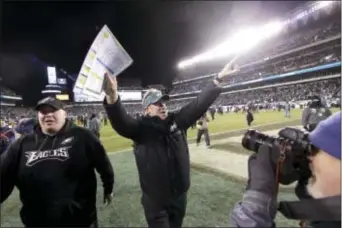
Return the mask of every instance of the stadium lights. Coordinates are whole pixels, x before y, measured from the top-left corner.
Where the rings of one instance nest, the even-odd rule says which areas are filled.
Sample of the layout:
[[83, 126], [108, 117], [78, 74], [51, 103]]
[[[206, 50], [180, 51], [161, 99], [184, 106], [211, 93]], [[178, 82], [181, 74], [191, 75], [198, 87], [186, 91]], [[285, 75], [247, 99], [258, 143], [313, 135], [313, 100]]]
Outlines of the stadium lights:
[[44, 90], [40, 92], [44, 93], [42, 94], [49, 93], [56, 93], [60, 94], [62, 92], [58, 90]]
[[[229, 56], [233, 54], [240, 54], [247, 51], [251, 49], [261, 42], [269, 38], [278, 34], [283, 28], [287, 24], [291, 23], [291, 20], [287, 20], [282, 22], [277, 21], [271, 22], [263, 26], [243, 29], [235, 33], [232, 38], [231, 38], [212, 49], [208, 51], [201, 54], [195, 56], [189, 59], [182, 61], [178, 64], [178, 68], [183, 69], [192, 65], [198, 63], [211, 60]], [[317, 1], [310, 10], [302, 12], [295, 17], [295, 19], [299, 19], [311, 13], [320, 9], [328, 6], [335, 1]]]
[[242, 29], [234, 34], [233, 37], [222, 43], [211, 50], [187, 60], [182, 62], [177, 66], [180, 68], [184, 68], [198, 62], [206, 61], [223, 57], [226, 57], [232, 54], [237, 54], [242, 53], [249, 50], [258, 44], [263, 40], [273, 36], [280, 32], [285, 24], [284, 22], [275, 21], [259, 27], [254, 27]]
[[314, 8], [315, 6], [316, 10], [326, 7], [332, 4], [334, 1], [320, 1], [316, 2]]

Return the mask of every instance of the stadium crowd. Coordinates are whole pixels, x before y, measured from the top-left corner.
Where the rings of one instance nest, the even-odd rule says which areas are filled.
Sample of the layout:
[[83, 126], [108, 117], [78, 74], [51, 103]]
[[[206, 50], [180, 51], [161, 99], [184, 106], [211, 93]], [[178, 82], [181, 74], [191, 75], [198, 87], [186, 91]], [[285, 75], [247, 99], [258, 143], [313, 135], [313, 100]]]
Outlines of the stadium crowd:
[[[230, 78], [229, 83], [236, 83], [284, 73], [328, 63], [341, 61], [341, 46], [340, 42], [341, 30], [341, 20], [340, 15], [335, 15], [316, 22], [311, 22], [299, 29], [286, 30], [280, 35], [273, 38], [268, 42], [261, 45], [250, 54], [241, 56], [238, 61], [240, 68], [240, 72]], [[199, 90], [206, 81], [195, 75], [190, 70], [189, 74], [185, 73], [180, 81], [174, 83], [172, 93], [177, 94], [186, 92]], [[217, 66], [209, 66], [202, 70], [207, 71], [203, 74], [209, 75], [217, 72]], [[180, 83], [183, 79], [196, 78], [199, 79], [188, 83]], [[296, 50], [298, 48], [301, 50]]]
[[[289, 101], [293, 102], [305, 100], [312, 94], [319, 94], [323, 99], [328, 100], [335, 98], [340, 98], [341, 94], [341, 78], [331, 78], [333, 79], [328, 79], [297, 84], [261, 89], [249, 89], [248, 91], [238, 92], [234, 92], [223, 94], [218, 98], [214, 104], [216, 106], [225, 106], [244, 105], [248, 103], [267, 103], [271, 104], [284, 101]], [[95, 105], [68, 105], [66, 108], [69, 116], [77, 117], [78, 116], [90, 116], [96, 113], [101, 115], [105, 112], [102, 105], [97, 104]], [[33, 109], [20, 107], [14, 107], [2, 106], [1, 111], [1, 119], [6, 120], [18, 118], [29, 117], [35, 116], [35, 113]], [[192, 99], [189, 98], [185, 99], [171, 99], [168, 104], [168, 108], [171, 110], [176, 110], [188, 103]], [[138, 101], [137, 103], [125, 103], [124, 105], [127, 112], [134, 116], [138, 113], [141, 113], [141, 105]]]
[[[188, 155], [189, 151], [186, 132], [189, 127], [198, 128], [197, 144], [199, 144], [201, 135], [205, 134], [206, 146], [210, 147], [209, 134], [205, 112], [209, 111], [214, 120], [212, 111], [220, 113], [240, 110], [247, 111], [247, 121], [249, 127], [254, 118], [252, 112], [261, 109], [285, 110], [285, 117], [290, 117], [290, 110], [296, 104], [305, 111], [315, 109], [312, 112], [316, 114], [318, 110], [330, 107], [331, 103], [338, 101], [340, 108], [341, 86], [341, 80], [336, 70], [321, 72], [317, 71], [312, 73], [302, 81], [303, 74], [296, 77], [275, 80], [269, 83], [263, 81], [250, 86], [242, 85], [236, 89], [230, 87], [222, 92], [221, 79], [228, 77], [225, 83], [230, 84], [239, 83], [295, 71], [312, 67], [341, 61], [341, 44], [337, 36], [341, 34], [341, 19], [330, 21], [323, 20], [296, 32], [284, 32], [280, 40], [278, 36], [271, 45], [266, 44], [267, 48], [262, 46], [252, 55], [242, 58], [240, 71], [232, 75], [228, 72], [236, 72], [233, 66], [221, 77], [221, 71], [214, 80], [210, 89], [203, 92], [196, 102], [169, 118], [164, 105], [164, 91], [150, 91], [146, 93], [142, 102], [122, 102], [128, 114], [134, 117], [141, 115], [143, 111], [148, 114], [138, 121], [127, 117], [121, 105], [117, 89], [116, 81], [105, 74], [106, 79], [103, 87], [106, 94], [105, 102], [84, 104], [68, 103], [66, 108], [61, 101], [48, 97], [40, 101], [35, 110], [31, 108], [7, 106], [2, 104], [0, 118], [2, 135], [1, 144], [1, 151], [5, 151], [5, 145], [8, 154], [28, 152], [22, 148], [29, 139], [32, 145], [39, 146], [34, 151], [30, 151], [31, 160], [38, 153], [44, 155], [43, 159], [49, 156], [63, 156], [67, 159], [75, 159], [71, 166], [73, 176], [85, 180], [84, 189], [96, 185], [96, 178], [93, 171], [94, 166], [100, 175], [104, 188], [103, 201], [108, 204], [113, 200], [114, 173], [105, 151], [99, 140], [100, 136], [101, 122], [106, 126], [109, 119], [114, 130], [124, 137], [131, 139], [134, 143], [134, 152], [142, 185], [142, 196], [141, 201], [146, 214], [156, 212], [164, 202], [171, 202], [183, 211], [181, 216], [177, 215], [180, 219], [174, 227], [181, 227], [182, 221], [185, 214], [186, 202], [186, 194], [190, 184], [190, 160]], [[246, 218], [245, 211], [251, 211], [249, 199], [258, 200], [265, 198], [265, 214], [275, 214], [269, 211], [273, 209], [270, 200], [279, 189], [273, 189], [278, 183], [278, 178], [269, 174], [277, 169], [269, 164], [272, 159], [264, 159], [270, 162], [260, 161], [268, 153], [271, 158], [271, 153], [267, 152], [271, 146], [265, 148], [265, 152], [254, 153], [248, 161], [249, 178], [242, 203], [238, 203], [232, 214], [236, 227], [243, 227], [237, 224], [246, 224]], [[321, 125], [317, 125], [319, 130], [313, 132], [310, 136], [310, 141], [316, 148], [310, 150], [305, 156], [309, 155], [314, 160], [318, 153], [324, 153], [323, 148], [327, 150], [327, 153], [340, 160], [340, 149], [335, 145], [330, 145], [329, 136], [334, 135], [336, 129], [341, 125], [340, 120], [334, 117]], [[42, 220], [47, 224], [51, 223], [60, 224], [60, 219], [56, 219], [59, 216], [67, 221], [70, 218], [59, 215], [55, 216], [54, 210], [59, 207], [65, 209], [61, 206], [64, 202], [36, 205], [39, 200], [33, 200], [28, 197], [40, 183], [36, 181], [31, 168], [28, 180], [34, 180], [25, 182], [20, 177], [16, 181], [21, 185], [28, 183], [32, 188], [23, 189], [19, 187], [20, 194], [26, 196], [26, 202], [22, 199], [23, 204], [29, 205], [34, 209], [39, 207], [51, 209], [51, 217], [55, 219], [41, 218], [26, 207], [21, 212], [22, 218], [25, 212], [31, 220], [26, 220], [34, 224], [39, 224]], [[206, 78], [184, 83], [175, 83], [171, 95], [179, 94], [172, 97], [167, 106], [170, 111], [177, 111], [196, 97], [196, 93], [185, 95], [180, 94], [203, 90], [212, 78]], [[22, 168], [16, 157], [4, 156], [5, 176], [5, 189], [13, 188], [15, 184], [7, 180], [15, 180], [17, 174], [11, 171]], [[24, 127], [17, 127], [22, 123], [30, 120], [29, 131], [33, 131], [32, 126], [38, 122], [39, 124], [34, 137], [26, 136], [22, 141], [18, 140], [13, 143], [5, 134], [11, 131], [14, 139], [17, 133], [25, 135]], [[89, 227], [97, 227], [96, 203], [95, 198], [84, 198], [83, 202], [91, 202], [92, 206], [81, 212], [90, 218], [83, 224], [92, 225]], [[75, 176], [73, 165], [80, 161], [88, 166], [86, 170], [92, 170], [92, 172], [78, 172]], [[78, 224], [85, 219], [76, 212], [77, 216], [73, 214], [68, 222]], [[149, 227], [160, 227], [156, 219], [150, 219], [146, 216]], [[123, 84], [119, 86], [122, 90], [141, 89], [138, 85], [131, 86]], [[1, 95], [15, 96], [15, 93], [1, 86]], [[95, 133], [96, 139], [86, 129], [70, 124], [76, 121]], [[83, 153], [80, 157], [65, 156], [70, 148], [70, 154], [75, 151]], [[84, 140], [79, 148], [75, 147], [74, 137]], [[264, 219], [268, 223], [270, 228], [274, 219], [267, 215]], [[55, 117], [56, 127], [52, 132], [48, 131], [50, 124], [54, 122]], [[321, 97], [324, 104], [314, 109], [311, 105], [317, 102], [321, 104]], [[330, 183], [335, 183], [341, 178], [336, 175], [332, 178]], [[288, 152], [296, 152], [297, 148], [289, 146]], [[59, 144], [73, 143], [65, 147], [54, 147]], [[272, 146], [282, 145], [280, 141], [274, 141]], [[39, 186], [39, 192], [50, 192], [43, 188]], [[24, 164], [28, 167], [36, 161], [31, 162]], [[311, 121], [302, 126], [312, 126]], [[313, 95], [319, 95], [317, 99], [313, 98], [309, 101]], [[89, 154], [95, 164], [89, 162]], [[70, 212], [73, 204], [67, 204]], [[328, 173], [324, 180], [329, 183]], [[252, 192], [254, 199], [246, 194]], [[148, 156], [151, 151], [157, 156]], [[55, 170], [55, 167], [60, 167], [58, 163], [53, 163], [58, 165], [49, 170]], [[293, 51], [293, 49], [302, 47], [301, 50]], [[316, 163], [312, 159], [310, 167]], [[160, 218], [157, 211], [155, 218]], [[319, 44], [320, 41], [327, 41], [323, 44]], [[280, 86], [279, 82], [287, 82]], [[37, 145], [39, 141], [43, 141], [41, 145]], [[313, 151], [320, 147], [321, 151]], [[260, 214], [260, 206], [256, 211]], [[161, 135], [161, 140], [155, 140]], [[320, 192], [314, 198], [319, 198]], [[80, 204], [74, 207], [80, 209]], [[158, 173], [167, 175], [159, 175], [153, 176]], [[302, 181], [298, 177], [298, 184]], [[267, 165], [273, 168], [268, 170]], [[337, 166], [332, 166], [335, 171]], [[261, 195], [256, 198], [256, 193]], [[43, 172], [37, 172], [37, 176]], [[154, 186], [160, 186], [157, 190]], [[159, 202], [155, 199], [163, 199]], [[71, 133], [76, 136], [70, 137]], [[166, 220], [170, 218], [163, 216]], [[86, 158], [83, 162], [81, 158]], [[243, 207], [249, 209], [242, 210]], [[59, 160], [55, 158], [50, 160]], [[336, 185], [336, 189], [340, 187]]]
[[[232, 84], [241, 82], [246, 81], [258, 79], [270, 76], [277, 75], [298, 70], [312, 67], [325, 64], [337, 62], [341, 61], [341, 48], [340, 44], [335, 44], [332, 46], [325, 46], [315, 47], [298, 52], [288, 55], [284, 58], [279, 59], [275, 60], [264, 61], [264, 63], [257, 65], [249, 66], [241, 68], [240, 72], [233, 76], [227, 80], [227, 84]], [[179, 84], [175, 84], [171, 94], [179, 94], [187, 92], [196, 91], [200, 90], [210, 78], [205, 78], [205, 79]]]
[[239, 92], [235, 92], [221, 95], [215, 102], [216, 105], [243, 105], [249, 102], [254, 103], [271, 103], [289, 101], [295, 102], [298, 101], [307, 100], [310, 95], [314, 94], [318, 94], [323, 98], [327, 99], [336, 98], [340, 97], [341, 78], [334, 78], [332, 79], [309, 82], [305, 83], [288, 85], [284, 86], [274, 87], [263, 89], [251, 89], [247, 91]]
[[[264, 58], [280, 54], [286, 51], [289, 51], [302, 46], [312, 44], [316, 42], [322, 41], [331, 37], [341, 34], [341, 18], [329, 17], [326, 22], [324, 20], [316, 23], [312, 23], [308, 26], [301, 29], [293, 32], [286, 33], [281, 35], [281, 37], [276, 37], [274, 41], [268, 42], [266, 47], [258, 49], [253, 55], [243, 58], [243, 62], [248, 63], [258, 61]], [[274, 45], [268, 45], [273, 44]]]
[[[312, 22], [300, 29], [285, 30], [281, 35], [276, 37], [270, 42], [254, 51], [252, 55], [245, 56], [239, 60], [240, 71], [226, 80], [227, 85], [261, 78], [273, 75], [277, 75], [319, 65], [341, 61], [341, 47], [340, 40], [335, 37], [341, 34], [341, 20], [332, 16], [319, 21], [315, 23]], [[292, 101], [305, 100], [310, 93], [317, 92], [324, 98], [329, 99], [340, 96], [340, 79], [334, 78], [333, 79], [323, 80], [263, 89], [251, 89], [247, 91], [239, 92], [231, 92], [221, 95], [215, 102], [214, 106], [240, 105], [244, 105], [248, 103], [271, 103], [283, 101]], [[106, 113], [102, 105], [98, 104], [94, 105], [69, 105], [66, 109], [71, 117], [85, 116], [90, 116], [95, 113], [100, 115]], [[6, 121], [26, 117], [31, 117], [35, 116], [35, 112], [31, 108], [3, 106], [1, 108], [1, 119]], [[202, 90], [211, 78], [204, 78], [184, 83], [175, 83], [171, 91], [171, 95]], [[181, 99], [171, 99], [169, 102], [169, 110], [176, 110], [190, 101], [190, 98], [185, 97]], [[141, 112], [141, 106], [138, 101], [137, 103], [125, 103], [125, 108], [131, 115], [135, 116]], [[136, 81], [132, 80], [128, 82], [120, 82], [120, 87], [124, 90], [137, 89], [141, 89]], [[1, 95], [5, 95], [12, 96], [16, 95], [13, 91], [1, 86]], [[309, 77], [316, 77], [328, 74], [327, 72], [314, 72]], [[301, 50], [290, 52], [297, 48], [302, 48]], [[322, 44], [317, 43], [320, 41], [327, 42]], [[281, 55], [281, 59], [276, 57]], [[330, 37], [331, 41], [327, 41]]]

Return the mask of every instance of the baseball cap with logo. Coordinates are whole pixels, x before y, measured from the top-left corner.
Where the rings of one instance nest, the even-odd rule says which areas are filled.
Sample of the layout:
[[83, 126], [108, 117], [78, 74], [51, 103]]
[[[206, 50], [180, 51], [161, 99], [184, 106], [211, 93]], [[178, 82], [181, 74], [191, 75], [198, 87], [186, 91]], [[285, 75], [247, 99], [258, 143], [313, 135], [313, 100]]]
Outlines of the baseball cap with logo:
[[145, 110], [149, 105], [156, 103], [160, 101], [165, 101], [169, 100], [169, 96], [156, 89], [149, 89], [145, 94], [142, 101], [142, 105]]
[[39, 111], [41, 107], [45, 106], [49, 106], [57, 110], [63, 109], [64, 107], [64, 106], [63, 102], [59, 100], [52, 97], [48, 97], [43, 99], [38, 102], [36, 107], [34, 108], [38, 111]]

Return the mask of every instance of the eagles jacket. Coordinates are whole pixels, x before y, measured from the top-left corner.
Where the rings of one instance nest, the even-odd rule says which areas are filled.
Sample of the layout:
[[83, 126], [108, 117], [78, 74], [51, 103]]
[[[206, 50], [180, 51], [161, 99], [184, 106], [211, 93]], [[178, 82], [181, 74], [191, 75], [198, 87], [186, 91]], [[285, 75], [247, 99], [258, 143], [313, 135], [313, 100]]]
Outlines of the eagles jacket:
[[113, 191], [114, 177], [113, 169], [110, 162], [102, 145], [98, 140], [89, 130], [74, 125], [68, 120], [61, 131], [53, 136], [48, 136], [43, 134], [39, 126], [36, 126], [34, 133], [23, 136], [13, 143], [6, 152], [1, 157], [1, 203], [6, 200], [13, 190], [14, 186], [18, 188], [22, 204], [22, 208], [20, 213], [22, 221], [26, 226], [33, 227], [58, 227], [67, 226], [71, 227], [82, 226], [89, 226], [96, 218], [96, 195], [97, 183], [94, 168], [99, 173], [103, 183], [105, 194], [109, 194]]
[[209, 88], [202, 92], [199, 96], [186, 106], [179, 110], [177, 113], [171, 114], [164, 121], [157, 117], [144, 116], [139, 119], [135, 119], [129, 116], [122, 105], [119, 98], [115, 104], [108, 105], [105, 99], [104, 104], [109, 119], [113, 128], [122, 136], [130, 139], [134, 141], [134, 152], [138, 169], [141, 188], [143, 192], [151, 199], [156, 202], [162, 203], [166, 201], [171, 197], [180, 195], [184, 193], [189, 189], [190, 183], [190, 172], [189, 151], [187, 141], [187, 129], [197, 121], [208, 109], [221, 92], [221, 88], [212, 83]]

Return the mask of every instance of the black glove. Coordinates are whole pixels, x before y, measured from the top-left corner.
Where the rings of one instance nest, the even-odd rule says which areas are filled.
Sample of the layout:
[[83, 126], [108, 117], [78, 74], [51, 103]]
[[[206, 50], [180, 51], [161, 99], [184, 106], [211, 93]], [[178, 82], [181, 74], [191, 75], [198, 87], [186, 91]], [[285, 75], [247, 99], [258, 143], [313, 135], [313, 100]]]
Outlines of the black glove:
[[295, 188], [295, 193], [298, 198], [298, 199], [302, 200], [300, 199], [310, 199], [312, 198], [307, 191], [307, 190], [308, 179], [307, 178], [303, 178], [303, 179], [298, 180], [297, 184]]
[[279, 155], [277, 152], [265, 145], [261, 145], [257, 152], [250, 156], [248, 162], [248, 179], [247, 186], [246, 190], [254, 190], [272, 196], [276, 194], [277, 187], [276, 184], [276, 168]]

